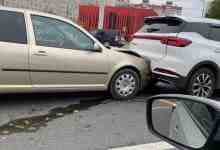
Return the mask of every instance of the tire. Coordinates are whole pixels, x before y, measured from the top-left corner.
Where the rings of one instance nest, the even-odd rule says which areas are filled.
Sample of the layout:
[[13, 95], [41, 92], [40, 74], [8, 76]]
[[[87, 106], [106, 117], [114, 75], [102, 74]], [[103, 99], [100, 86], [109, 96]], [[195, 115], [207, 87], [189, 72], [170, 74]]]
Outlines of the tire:
[[216, 80], [215, 73], [214, 75], [213, 71], [208, 68], [202, 68], [194, 72], [189, 81], [189, 83], [187, 89], [188, 94], [195, 96], [204, 97], [208, 98], [212, 96], [214, 92], [215, 88], [215, 84]]
[[110, 84], [110, 92], [113, 98], [117, 100], [126, 100], [134, 98], [138, 93], [140, 89], [140, 78], [139, 76], [134, 70], [130, 69], [123, 69], [119, 71], [113, 76], [113, 77]]

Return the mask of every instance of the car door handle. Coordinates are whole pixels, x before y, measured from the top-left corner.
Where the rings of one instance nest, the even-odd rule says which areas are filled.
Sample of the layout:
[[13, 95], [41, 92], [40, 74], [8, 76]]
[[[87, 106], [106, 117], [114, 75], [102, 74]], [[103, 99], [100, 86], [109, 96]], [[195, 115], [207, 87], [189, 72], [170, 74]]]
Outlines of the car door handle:
[[38, 52], [34, 53], [34, 55], [39, 56], [48, 56], [46, 51], [36, 51]]

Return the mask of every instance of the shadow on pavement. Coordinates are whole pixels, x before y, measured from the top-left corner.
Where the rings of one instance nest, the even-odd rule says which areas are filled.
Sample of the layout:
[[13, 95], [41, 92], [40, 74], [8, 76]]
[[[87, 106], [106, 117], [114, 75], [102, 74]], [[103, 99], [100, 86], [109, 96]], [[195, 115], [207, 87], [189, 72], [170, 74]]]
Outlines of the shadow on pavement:
[[20, 118], [13, 120], [12, 120], [5, 124], [1, 126], [0, 127], [0, 135], [8, 135], [16, 133], [27, 132], [34, 132], [38, 131], [41, 127], [46, 127], [48, 123], [56, 119], [79, 112], [80, 111], [88, 110], [90, 107], [98, 105], [102, 103], [106, 98], [104, 93], [80, 93], [67, 95], [69, 94], [47, 94], [41, 95], [37, 94], [33, 94], [5, 95], [1, 95], [1, 103], [7, 104], [12, 103], [10, 104], [15, 105], [18, 103], [33, 103], [33, 101], [37, 101], [38, 102], [44, 100], [50, 100], [54, 99], [55, 96], [57, 100], [67, 99], [66, 100], [72, 99], [71, 100], [73, 101], [73, 96], [75, 100], [77, 97], [79, 101], [76, 101], [72, 103], [75, 103], [64, 107], [56, 107], [50, 110], [49, 110], [47, 114], [34, 116], [25, 118]]

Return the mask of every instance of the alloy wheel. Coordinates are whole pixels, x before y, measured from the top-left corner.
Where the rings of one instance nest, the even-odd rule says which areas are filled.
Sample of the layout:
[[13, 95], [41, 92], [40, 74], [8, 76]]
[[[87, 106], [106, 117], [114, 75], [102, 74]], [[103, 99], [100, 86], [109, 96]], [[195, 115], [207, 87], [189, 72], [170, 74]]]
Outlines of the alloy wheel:
[[201, 74], [200, 74], [196, 77], [192, 86], [192, 89], [193, 95], [203, 97], [209, 97], [213, 90], [213, 83], [211, 75], [210, 75], [207, 73], [203, 73]]

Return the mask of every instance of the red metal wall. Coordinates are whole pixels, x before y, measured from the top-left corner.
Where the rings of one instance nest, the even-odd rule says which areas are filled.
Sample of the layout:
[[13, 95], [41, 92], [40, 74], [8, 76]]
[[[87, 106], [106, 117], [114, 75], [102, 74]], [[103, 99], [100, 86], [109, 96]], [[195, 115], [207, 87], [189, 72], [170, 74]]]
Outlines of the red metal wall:
[[83, 27], [89, 31], [93, 30], [98, 28], [99, 12], [99, 8], [98, 6], [90, 5], [80, 5], [79, 8], [79, 14], [78, 23], [83, 26]]
[[[112, 29], [119, 30], [121, 33], [126, 39], [126, 40], [130, 40], [133, 34], [139, 30], [144, 23], [144, 17], [153, 16], [157, 16], [157, 14], [154, 10], [150, 9], [143, 8], [125, 7], [116, 7], [106, 6], [105, 9], [103, 27], [105, 30]], [[88, 30], [90, 31], [98, 28], [99, 8], [98, 6], [86, 5], [81, 5], [79, 11], [79, 20], [82, 25]]]
[[128, 40], [130, 40], [132, 35], [136, 32], [143, 26], [144, 22], [144, 17], [153, 16], [157, 16], [157, 14], [154, 10], [150, 9], [141, 8], [125, 7], [106, 7], [105, 9], [104, 28], [105, 29], [110, 29], [111, 27], [110, 23], [112, 22], [111, 15], [114, 14], [116, 15], [116, 25], [115, 29], [119, 30], [124, 37]]

